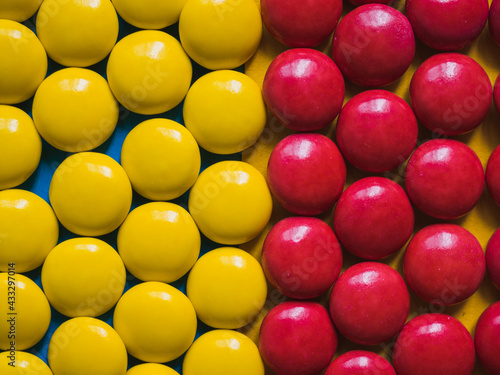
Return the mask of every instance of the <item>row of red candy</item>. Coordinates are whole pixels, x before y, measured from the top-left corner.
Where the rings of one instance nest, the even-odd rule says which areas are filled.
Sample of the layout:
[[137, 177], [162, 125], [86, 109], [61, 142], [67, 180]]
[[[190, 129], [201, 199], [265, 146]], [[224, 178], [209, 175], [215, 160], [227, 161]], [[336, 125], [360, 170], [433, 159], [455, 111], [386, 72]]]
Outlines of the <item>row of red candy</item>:
[[[430, 225], [418, 231], [410, 241], [416, 221], [412, 204], [431, 217], [450, 221], [466, 215], [478, 202], [486, 185], [496, 203], [500, 205], [500, 148], [491, 155], [485, 174], [479, 158], [468, 145], [446, 137], [467, 133], [478, 127], [487, 115], [492, 99], [500, 112], [500, 84], [493, 90], [488, 75], [480, 64], [464, 54], [450, 52], [464, 48], [478, 38], [488, 21], [493, 39], [500, 45], [500, 1], [493, 0], [490, 10], [487, 0], [457, 1], [407, 0], [405, 15], [389, 6], [395, 1], [350, 0], [357, 7], [340, 20], [342, 1], [287, 2], [280, 0], [261, 0], [263, 23], [274, 38], [292, 48], [278, 55], [268, 68], [263, 85], [264, 98], [271, 113], [290, 129], [301, 132], [285, 137], [272, 151], [268, 165], [268, 183], [275, 199], [286, 209], [296, 215], [279, 221], [268, 234], [263, 246], [262, 265], [270, 283], [286, 296], [296, 300], [281, 303], [269, 312], [261, 326], [259, 346], [264, 360], [277, 374], [316, 374], [328, 367], [325, 374], [397, 374], [401, 375], [432, 374], [469, 375], [474, 369], [476, 352], [485, 368], [492, 374], [500, 374], [500, 324], [500, 303], [495, 303], [484, 312], [476, 326], [475, 341], [461, 322], [447, 314], [425, 313], [407, 321], [410, 310], [410, 296], [407, 286], [419, 297], [433, 306], [448, 306], [463, 302], [477, 291], [487, 270], [496, 286], [500, 285], [500, 231], [490, 239], [485, 256], [480, 244], [472, 233], [458, 225], [446, 223]], [[412, 106], [395, 94], [379, 88], [393, 83], [406, 73], [415, 56], [415, 36], [427, 46], [446, 53], [433, 54], [418, 67], [411, 80], [409, 95]], [[353, 351], [343, 354], [330, 364], [338, 345], [334, 325], [348, 340], [361, 345], [377, 345], [388, 348], [390, 340], [396, 338], [387, 354], [392, 354], [394, 369], [387, 360], [371, 352]], [[347, 169], [343, 158], [359, 169], [373, 173], [386, 173], [385, 177], [367, 177], [355, 182], [344, 191]], [[404, 278], [390, 266], [376, 261], [397, 253], [408, 241], [403, 260]], [[344, 78], [369, 90], [355, 96], [343, 106], [345, 91]], [[340, 274], [343, 260], [341, 246], [363, 260]], [[323, 42], [333, 32], [332, 59], [312, 48]], [[330, 125], [337, 117], [336, 144], [329, 138], [316, 132]], [[326, 213], [336, 202], [332, 228], [314, 215]], [[324, 295], [332, 287], [328, 311], [319, 303], [307, 301]], [[419, 142], [417, 120], [432, 133], [426, 140]], [[404, 179], [406, 191], [395, 181], [388, 176]]]

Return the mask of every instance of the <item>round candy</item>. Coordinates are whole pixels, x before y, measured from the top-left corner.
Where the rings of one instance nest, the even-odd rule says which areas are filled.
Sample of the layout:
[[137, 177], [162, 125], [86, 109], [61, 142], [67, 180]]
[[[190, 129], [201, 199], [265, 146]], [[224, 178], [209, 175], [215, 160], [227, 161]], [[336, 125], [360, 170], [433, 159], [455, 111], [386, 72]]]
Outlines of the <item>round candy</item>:
[[345, 353], [336, 358], [329, 366], [324, 375], [364, 375], [368, 374], [373, 375], [396, 375], [395, 370], [387, 360], [378, 354], [372, 352], [361, 350], [354, 350]]
[[17, 22], [0, 18], [0, 57], [0, 82], [2, 83], [0, 87], [0, 104], [18, 104], [32, 97], [40, 84], [46, 76], [48, 63], [46, 52], [35, 34], [25, 26]]
[[495, 375], [500, 374], [500, 359], [499, 355], [500, 351], [500, 302], [496, 302], [489, 306], [481, 315], [476, 326], [474, 340], [478, 358], [482, 364], [490, 374]]
[[33, 16], [35, 14], [43, 0], [3, 0], [0, 4], [0, 19], [7, 19], [19, 22], [22, 22]]
[[404, 259], [404, 272], [406, 281], [411, 289], [420, 297], [430, 303], [442, 306], [452, 305], [463, 301], [469, 297], [479, 288], [485, 273], [485, 257], [481, 245], [472, 233], [456, 224], [435, 224], [423, 228], [414, 235], [406, 249]]
[[424, 143], [416, 149], [408, 162], [405, 177], [406, 190], [412, 202], [423, 212], [438, 219], [451, 220], [460, 217], [470, 211], [475, 205], [482, 194], [485, 182], [483, 167], [478, 157], [472, 149], [462, 142], [448, 139], [434, 139]]
[[258, 6], [254, 0], [188, 0], [181, 13], [179, 21], [179, 33], [182, 46], [193, 60], [204, 67], [211, 70], [232, 69], [239, 67], [252, 57], [259, 45], [262, 33], [262, 21]]
[[96, 317], [110, 310], [117, 302], [121, 296], [125, 287], [126, 273], [124, 264], [117, 252], [108, 244], [98, 239], [90, 238], [74, 238], [63, 242], [56, 246], [48, 255], [43, 265], [41, 279], [44, 291], [52, 307], [62, 314], [71, 317], [83, 316]]
[[193, 304], [199, 319], [206, 324], [215, 328], [234, 329], [242, 327], [252, 321], [265, 304], [267, 293], [266, 280], [261, 265], [253, 256], [237, 248], [225, 247], [209, 251], [198, 260], [189, 274], [187, 282], [187, 295]]
[[37, 34], [51, 59], [64, 66], [85, 67], [98, 63], [108, 55], [116, 42], [119, 28], [117, 14], [110, 0], [66, 0], [64, 1], [47, 1], [43, 2], [37, 14], [36, 25]]
[[48, 360], [54, 375], [64, 375], [69, 374], [76, 375], [93, 374], [110, 375], [125, 374], [128, 360], [125, 346], [121, 338], [111, 326], [101, 320], [89, 317], [78, 317], [66, 321], [57, 328], [50, 341], [48, 348]]
[[[500, 73], [496, 78], [493, 90], [493, 100], [495, 108], [498, 111], [496, 112], [500, 112]], [[500, 29], [500, 24], [499, 27]]]
[[262, 252], [262, 265], [266, 276], [270, 283], [283, 294], [293, 299], [310, 299], [318, 297], [331, 287], [340, 273], [342, 265], [342, 254], [339, 242], [330, 226], [320, 219], [312, 217], [290, 217], [281, 220], [269, 231], [263, 245]]
[[262, 358], [273, 371], [278, 374], [297, 375], [314, 375], [320, 373], [330, 364], [337, 348], [337, 334], [326, 309], [318, 303], [309, 301], [286, 301], [271, 309], [262, 322], [259, 339], [259, 346]]
[[107, 77], [112, 91], [119, 102], [127, 109], [136, 113], [148, 115], [158, 114], [168, 111], [178, 105], [184, 98], [191, 83], [192, 73], [192, 64], [177, 39], [164, 32], [155, 30], [143, 30], [128, 35], [117, 43], [110, 54], [107, 66]]
[[484, 69], [473, 59], [462, 54], [454, 53], [445, 53], [432, 56], [419, 66], [412, 78], [410, 86], [410, 97], [414, 112], [423, 125], [437, 134], [456, 135], [468, 132], [476, 128], [484, 119], [490, 107], [492, 96], [492, 87], [488, 76]]
[[491, 5], [489, 10], [488, 23], [490, 33], [493, 39], [498, 46], [500, 46], [500, 0], [492, 0]]
[[491, 154], [488, 160], [486, 168], [485, 177], [486, 184], [488, 191], [496, 204], [500, 206], [500, 147], [497, 146]]
[[406, 0], [406, 14], [411, 24], [418, 39], [432, 48], [444, 51], [458, 50], [473, 42], [481, 33], [486, 24], [488, 17], [488, 0], [470, 0], [466, 2], [451, 0]]
[[485, 253], [486, 261], [486, 265], [488, 273], [495, 286], [500, 290], [500, 230], [497, 229], [488, 241]]
[[396, 0], [349, 0], [350, 2], [351, 3], [356, 6], [359, 6], [367, 4], [376, 3], [388, 5], [392, 5]]
[[50, 205], [44, 200], [32, 192], [16, 189], [0, 191], [0, 271], [7, 271], [10, 263], [14, 263], [16, 272], [26, 272], [41, 266], [47, 255], [57, 243], [59, 234], [59, 228], [57, 219]]
[[228, 154], [240, 152], [255, 143], [263, 130], [266, 123], [266, 108], [260, 88], [251, 78], [240, 72], [229, 70], [222, 70], [208, 73], [199, 78], [190, 88], [185, 99], [183, 110], [183, 116], [186, 127], [190, 130], [200, 145], [209, 152], [220, 154]]
[[393, 353], [393, 365], [398, 375], [441, 375], [445, 374], [462, 375], [471, 375], [475, 362], [475, 354], [474, 343], [470, 334], [460, 321], [453, 317], [445, 314], [428, 313], [415, 317], [404, 326], [396, 341]]
[[169, 283], [179, 279], [187, 273], [195, 263], [199, 255], [201, 243], [200, 233], [193, 219], [185, 209], [175, 204], [166, 202], [151, 202], [138, 207], [129, 214], [120, 228], [118, 234], [118, 250], [128, 271], [138, 278], [144, 281], [161, 281]]
[[140, 1], [132, 0], [113, 0], [113, 4], [120, 16], [128, 23], [136, 27], [144, 29], [162, 29], [175, 23], [179, 20], [180, 14], [187, 0], [173, 0], [166, 2], [159, 2], [155, 0], [144, 0]]
[[25, 276], [17, 273], [14, 264], [8, 272], [0, 273], [0, 289], [1, 295], [5, 297], [0, 301], [0, 311], [2, 323], [0, 326], [0, 350], [11, 350], [13, 345], [15, 350], [24, 350], [30, 348], [40, 341], [47, 331], [51, 318], [51, 314], [49, 302], [41, 289], [32, 280]]
[[320, 129], [332, 123], [342, 108], [345, 92], [344, 80], [340, 71], [331, 58], [316, 50], [304, 48], [295, 48], [286, 51], [277, 56], [271, 63], [266, 72], [263, 83], [263, 95], [269, 110], [281, 123], [292, 130], [303, 131], [312, 131]]
[[404, 74], [412, 62], [415, 51], [415, 41], [411, 25], [406, 17], [400, 11], [383, 4], [365, 4], [348, 13], [339, 23], [335, 31], [332, 46], [333, 59], [343, 74], [355, 84], [368, 87], [384, 86], [394, 82]]
[[30, 353], [21, 351], [11, 350], [7, 350], [7, 351], [0, 353], [0, 372], [4, 375], [22, 375], [26, 374], [39, 375], [53, 375], [52, 372], [45, 362], [44, 362], [38, 357]]
[[356, 343], [364, 345], [377, 345], [392, 338], [401, 330], [407, 319], [410, 307], [410, 296], [404, 280], [400, 274], [386, 264], [374, 262], [362, 262], [350, 267], [339, 277], [332, 290], [329, 303], [330, 313], [335, 326], [346, 338]]
[[91, 150], [99, 146], [107, 140], [113, 132], [118, 121], [118, 105], [105, 79], [94, 71], [81, 68], [67, 68], [55, 72], [42, 82], [34, 97], [33, 106], [33, 119], [40, 135], [51, 145], [61, 150], [69, 152], [78, 152]]
[[42, 146], [41, 140], [39, 135], [30, 116], [23, 111], [15, 107], [3, 105], [0, 105], [0, 160], [2, 160], [2, 167], [0, 170], [0, 190], [16, 187], [24, 182], [31, 176], [38, 166], [41, 158]]
[[219, 162], [210, 166], [201, 173], [190, 192], [189, 201], [189, 211], [203, 234], [213, 241], [223, 244], [234, 245], [246, 242], [258, 236], [264, 229], [270, 218], [272, 210], [272, 198], [265, 179], [256, 168], [245, 162], [228, 160]]
[[346, 178], [346, 165], [335, 143], [325, 136], [317, 133], [301, 133], [287, 136], [279, 142], [273, 150], [268, 161], [267, 178], [270, 190], [277, 201], [286, 209], [298, 215], [317, 215], [330, 209], [342, 193]]
[[146, 282], [137, 285], [128, 290], [119, 301], [114, 312], [113, 323], [116, 330], [122, 338], [127, 348], [129, 354], [142, 361], [163, 363], [178, 358], [187, 350], [194, 340], [197, 326], [196, 314], [191, 302], [182, 292], [167, 284], [159, 282]]
[[132, 201], [132, 189], [126, 173], [120, 165], [110, 157], [104, 154], [90, 152], [74, 154], [65, 159], [56, 170], [51, 182], [49, 192], [50, 201], [59, 220], [64, 227], [74, 233], [83, 236], [99, 236], [112, 232], [121, 224], [129, 212]]
[[359, 169], [371, 172], [386, 172], [405, 162], [414, 149], [417, 141], [418, 129], [417, 121], [411, 107], [400, 97], [388, 91], [382, 90], [369, 90], [356, 95], [344, 106], [337, 121], [336, 132], [336, 139], [339, 148], [345, 158], [352, 164]]
[[348, 251], [361, 258], [372, 260], [378, 260], [388, 256], [400, 250], [411, 236], [414, 225], [414, 214], [412, 206], [404, 190], [396, 183], [391, 180], [380, 177], [367, 177], [355, 182], [346, 189], [337, 202], [333, 222], [335, 231], [341, 243]]
[[144, 364], [137, 365], [131, 368], [127, 371], [126, 375], [180, 375], [176, 371], [164, 365], [155, 363], [142, 363]]
[[190, 375], [213, 374], [224, 375], [244, 374], [249, 375], [264, 375], [264, 366], [257, 347], [248, 337], [238, 332], [230, 330], [212, 330], [199, 337], [193, 344], [188, 351], [183, 362], [183, 375]]
[[199, 173], [201, 162], [199, 147], [193, 135], [183, 126], [171, 120], [159, 118], [144, 121], [133, 128], [126, 137], [121, 150], [121, 163], [127, 174], [135, 191], [151, 200], [172, 200], [184, 194], [195, 182]]
[[261, 3], [261, 11], [264, 24], [273, 37], [282, 43], [292, 47], [312, 47], [317, 45], [326, 39], [334, 30], [338, 22], [342, 12], [342, 0], [310, 1], [303, 1], [289, 2], [285, 0], [263, 0]]

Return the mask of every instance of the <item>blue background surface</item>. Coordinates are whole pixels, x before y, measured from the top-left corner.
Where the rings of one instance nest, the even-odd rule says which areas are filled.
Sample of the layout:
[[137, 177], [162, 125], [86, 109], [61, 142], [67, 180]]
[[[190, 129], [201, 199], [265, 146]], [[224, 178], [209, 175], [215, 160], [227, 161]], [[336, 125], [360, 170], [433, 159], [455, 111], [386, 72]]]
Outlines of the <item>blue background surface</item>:
[[[107, 154], [120, 163], [121, 147], [126, 136], [136, 125], [143, 121], [153, 118], [167, 118], [183, 124], [182, 110], [183, 102], [168, 112], [157, 115], [149, 116], [132, 113], [120, 105], [120, 112], [119, 121], [113, 134], [105, 143], [91, 151]], [[40, 165], [31, 177], [24, 183], [16, 188], [32, 191], [41, 197], [49, 203], [49, 188], [52, 177], [57, 167], [70, 153], [58, 150], [43, 140], [42, 156]], [[27, 351], [38, 356], [47, 363], [48, 346], [53, 333], [63, 322], [69, 319], [52, 308], [52, 318], [48, 331], [39, 343]], [[200, 171], [216, 162], [224, 160], [241, 160], [241, 153], [229, 155], [218, 155], [210, 153], [200, 148], [202, 162]], [[118, 40], [134, 32], [142, 30], [128, 24], [119, 17], [120, 30]], [[203, 234], [200, 256], [212, 249], [223, 246], [207, 239]], [[210, 71], [191, 61], [193, 66], [193, 82]], [[99, 63], [88, 68], [95, 71], [106, 78], [106, 72], [107, 58]], [[41, 267], [24, 274], [41, 286]], [[105, 241], [116, 249], [117, 230], [109, 234], [98, 238]], [[131, 210], [150, 201], [134, 192]], [[70, 232], [60, 225], [59, 242], [78, 236]], [[187, 211], [189, 191], [180, 197], [170, 202], [183, 206]], [[16, 106], [32, 116], [32, 98]], [[183, 356], [166, 364], [182, 374], [182, 364]], [[170, 284], [185, 293], [187, 274], [177, 281]], [[127, 272], [126, 291], [142, 281], [137, 279]], [[179, 40], [178, 27], [177, 23], [162, 30]], [[49, 64], [47, 76], [65, 67], [56, 63], [49, 58]], [[113, 326], [112, 318], [114, 309], [96, 318], [98, 318]], [[36, 33], [35, 27], [36, 15], [22, 23]], [[211, 329], [198, 320], [197, 337]], [[129, 367], [142, 363], [138, 360], [129, 356]], [[244, 65], [234, 70], [244, 72]]]

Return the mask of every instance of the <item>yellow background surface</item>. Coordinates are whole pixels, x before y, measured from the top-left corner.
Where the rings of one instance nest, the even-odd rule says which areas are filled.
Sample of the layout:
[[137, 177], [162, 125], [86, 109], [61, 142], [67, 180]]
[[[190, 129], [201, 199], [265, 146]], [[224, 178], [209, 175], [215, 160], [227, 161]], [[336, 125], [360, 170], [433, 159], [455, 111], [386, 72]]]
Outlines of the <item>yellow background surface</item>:
[[[430, 312], [442, 312], [458, 318], [473, 335], [476, 322], [483, 311], [492, 303], [500, 300], [500, 292], [495, 289], [487, 274], [478, 292], [464, 302], [444, 308], [432, 306], [415, 296], [411, 291], [412, 303], [409, 319], [419, 314]], [[500, 225], [500, 211], [485, 188], [482, 197], [474, 209], [466, 215], [450, 222], [460, 225], [472, 232], [478, 239], [484, 250], [490, 237]], [[478, 155], [485, 168], [491, 153], [500, 142], [500, 117], [492, 103], [486, 118], [478, 128], [468, 134], [452, 137], [469, 145]], [[255, 145], [243, 153], [243, 159], [256, 167], [265, 175], [269, 156], [274, 146], [283, 138], [292, 132], [281, 125], [272, 115], [268, 114], [267, 125], [261, 137]], [[500, 48], [493, 41], [487, 25], [477, 40], [458, 52], [468, 55], [481, 64], [488, 74], [493, 85], [500, 72]], [[288, 48], [275, 40], [264, 28], [262, 41], [256, 54], [246, 65], [246, 73], [261, 86], [267, 69], [273, 58]], [[416, 40], [416, 53], [412, 64], [403, 77], [393, 84], [382, 88], [393, 92], [410, 103], [409, 92], [409, 84], [414, 72], [422, 62], [439, 51], [430, 49]], [[256, 239], [241, 246], [260, 259], [263, 242], [267, 233], [277, 221], [291, 214], [274, 202], [273, 215], [265, 231]], [[243, 331], [257, 342], [260, 325], [265, 315], [271, 308], [286, 299], [269, 285], [269, 292], [267, 304], [255, 322], [244, 327]], [[336, 356], [348, 350], [359, 349], [375, 351], [389, 359], [391, 354], [392, 343], [370, 347], [352, 344], [339, 335], [339, 346]], [[443, 222], [425, 215], [415, 208], [416, 221], [414, 233], [426, 225]], [[347, 163], [348, 172], [346, 186], [359, 179], [371, 175], [375, 175], [358, 170]], [[392, 266], [402, 274], [402, 264], [404, 253], [404, 249], [382, 261]], [[391, 178], [404, 186], [404, 165], [397, 170], [377, 175]], [[344, 104], [357, 93], [367, 90], [346, 81], [346, 95]], [[355, 263], [364, 261], [343, 250], [344, 259], [343, 270]], [[432, 133], [419, 124], [419, 144], [431, 138]], [[331, 37], [316, 48], [331, 57]], [[335, 140], [335, 122], [321, 131]], [[333, 209], [319, 217], [332, 226]], [[477, 360], [474, 375], [487, 374]], [[343, 15], [355, 8], [350, 3], [344, 1]], [[404, 1], [398, 1], [392, 6], [404, 13]], [[325, 293], [319, 300], [327, 306], [329, 293]], [[268, 375], [273, 373], [267, 368]]]

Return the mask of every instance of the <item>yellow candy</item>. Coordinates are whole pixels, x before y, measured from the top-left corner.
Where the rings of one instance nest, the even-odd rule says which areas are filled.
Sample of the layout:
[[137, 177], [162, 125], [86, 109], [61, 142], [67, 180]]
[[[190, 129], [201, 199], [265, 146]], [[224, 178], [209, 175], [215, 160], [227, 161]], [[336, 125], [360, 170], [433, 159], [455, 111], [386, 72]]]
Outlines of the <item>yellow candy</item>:
[[41, 135], [49, 144], [63, 151], [72, 152], [88, 151], [99, 146], [109, 138], [115, 129], [118, 119], [118, 105], [105, 79], [93, 71], [81, 68], [67, 68], [55, 72], [42, 82], [34, 97], [33, 108], [33, 117], [35, 125]]
[[207, 168], [201, 173], [191, 190], [189, 198], [189, 210], [202, 233], [212, 240], [218, 243], [232, 245], [244, 243], [258, 236], [265, 227], [270, 218], [272, 209], [272, 199], [265, 179], [259, 171], [248, 163], [237, 161], [222, 161]]
[[0, 326], [0, 349], [5, 350], [24, 350], [31, 347], [40, 341], [46, 332], [50, 324], [51, 314], [49, 303], [41, 289], [30, 279], [12, 270], [5, 273], [0, 273], [0, 295], [4, 296], [0, 300], [0, 318], [2, 322]]
[[125, 267], [118, 253], [108, 244], [100, 240], [92, 238], [75, 238], [63, 242], [56, 246], [49, 254], [44, 263], [41, 278], [44, 291], [51, 305], [59, 312], [69, 317], [86, 316], [94, 317], [105, 313], [115, 305], [121, 296], [125, 286], [126, 274]]
[[115, 329], [122, 338], [130, 354], [142, 361], [162, 363], [176, 359], [184, 353], [192, 343], [195, 336], [197, 325], [195, 310], [187, 297], [177, 289], [167, 284], [156, 282], [146, 282], [133, 287], [124, 294], [116, 306], [113, 319]]
[[192, 73], [191, 62], [180, 44], [175, 38], [164, 32], [155, 30], [143, 30], [129, 35], [118, 42], [113, 49], [110, 55], [107, 67], [107, 77], [112, 91], [117, 99], [124, 107], [133, 112], [149, 115], [157, 114], [168, 111], [178, 105], [184, 98], [191, 83]]
[[32, 97], [40, 84], [46, 76], [48, 63], [46, 53], [42, 45], [35, 34], [25, 26], [17, 22], [0, 18], [0, 104], [15, 104], [20, 103]]
[[127, 375], [180, 375], [176, 371], [164, 365], [160, 364], [148, 363], [138, 365], [128, 370]]
[[161, 29], [176, 23], [179, 19], [180, 13], [187, 0], [171, 0], [167, 1], [147, 0], [143, 0], [139, 1], [135, 0], [113, 0], [113, 3], [117, 11], [124, 20], [130, 24], [139, 28], [148, 29]]
[[199, 64], [208, 69], [214, 70], [221, 69], [233, 69], [243, 64], [252, 57], [259, 45], [262, 33], [262, 25], [261, 16], [255, 0], [188, 0], [181, 13], [179, 23], [179, 31], [181, 43], [190, 57]]
[[35, 14], [43, 0], [2, 0], [0, 3], [0, 19], [8, 19], [13, 20], [18, 22], [22, 22], [26, 20]]
[[38, 166], [41, 158], [42, 146], [41, 140], [32, 120], [25, 112], [15, 107], [0, 105], [0, 160], [2, 160], [2, 166], [0, 169], [0, 190], [14, 187], [23, 183], [31, 176]]
[[233, 329], [242, 327], [252, 321], [265, 304], [267, 293], [267, 284], [262, 268], [256, 259], [246, 252], [237, 248], [225, 247], [210, 251], [201, 257], [190, 272], [187, 283], [187, 295], [195, 308], [198, 318], [206, 324], [215, 328]]
[[15, 270], [20, 273], [32, 270], [40, 266], [58, 241], [59, 229], [58, 223], [55, 215], [48, 203], [34, 193], [18, 189], [0, 190], [0, 271], [7, 271], [9, 263], [15, 263]]
[[61, 65], [76, 67], [86, 67], [97, 63], [105, 58], [110, 52], [116, 42], [118, 35], [118, 18], [115, 10], [110, 0], [44, 0], [37, 14], [36, 25], [37, 34], [50, 57]]
[[188, 212], [182, 207], [172, 203], [164, 202], [153, 202], [138, 207], [131, 212], [119, 229], [118, 238], [118, 250], [128, 270], [136, 277], [145, 281], [155, 281], [172, 282], [184, 276], [195, 263], [200, 252], [201, 240], [197, 226]]
[[186, 354], [183, 364], [183, 375], [203, 375], [207, 374], [230, 375], [238, 374], [241, 375], [265, 375], [264, 366], [257, 347], [248, 337], [238, 332], [230, 330], [212, 330], [202, 335], [195, 341]]
[[222, 70], [208, 73], [197, 80], [190, 89], [186, 97], [183, 109], [184, 120], [187, 128], [193, 134], [200, 146], [211, 152], [221, 154], [229, 154], [239, 152], [251, 146], [258, 138], [266, 123], [266, 109], [260, 88], [255, 82], [245, 74], [230, 70]]
[[198, 145], [191, 133], [184, 127], [174, 121], [166, 119], [152, 119], [143, 122], [136, 126], [127, 136], [123, 144], [121, 154], [121, 162], [131, 181], [134, 190], [143, 196], [151, 200], [172, 200], [184, 194], [194, 183], [198, 176], [201, 163], [200, 153]]
[[21, 351], [7, 351], [0, 353], [0, 373], [3, 375], [53, 375], [53, 374], [49, 367], [39, 358], [33, 354]]
[[107, 155], [93, 152], [72, 154], [62, 162], [56, 170], [50, 184], [49, 197], [53, 208], [61, 224], [73, 233], [83, 236], [99, 236], [112, 232], [122, 223], [130, 210], [132, 199], [132, 189], [126, 173], [118, 163]]
[[87, 375], [92, 374], [107, 375], [125, 375], [127, 368], [127, 353], [123, 341], [114, 329], [106, 323], [98, 319], [87, 317], [77, 317], [69, 320], [61, 324], [54, 333], [50, 341], [48, 349], [48, 360], [54, 375]]

